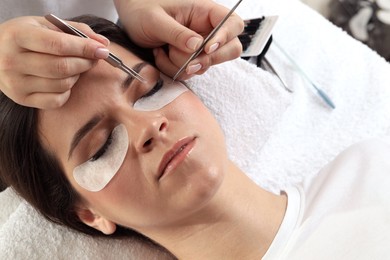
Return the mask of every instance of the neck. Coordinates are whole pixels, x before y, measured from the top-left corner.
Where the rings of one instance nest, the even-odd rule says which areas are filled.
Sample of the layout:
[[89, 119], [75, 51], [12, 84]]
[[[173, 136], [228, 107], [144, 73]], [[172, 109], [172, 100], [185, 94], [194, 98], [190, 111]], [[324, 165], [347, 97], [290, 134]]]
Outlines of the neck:
[[265, 254], [276, 234], [283, 219], [286, 210], [287, 198], [284, 196], [276, 195], [266, 191], [258, 186], [252, 181], [241, 171], [231, 163], [229, 167], [229, 171], [219, 191], [208, 205], [188, 221], [186, 225], [178, 225], [156, 233], [152, 232], [149, 236], [157, 241], [165, 247], [180, 259], [259, 259]]

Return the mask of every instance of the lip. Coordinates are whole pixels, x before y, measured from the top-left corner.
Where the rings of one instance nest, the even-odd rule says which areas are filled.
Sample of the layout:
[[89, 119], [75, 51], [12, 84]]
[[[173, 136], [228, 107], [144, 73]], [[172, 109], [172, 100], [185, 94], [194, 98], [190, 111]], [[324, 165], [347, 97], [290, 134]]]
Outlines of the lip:
[[195, 141], [196, 137], [186, 137], [182, 139], [181, 139], [176, 143], [175, 143], [171, 149], [164, 154], [158, 168], [158, 180], [159, 180], [173, 170], [183, 161], [184, 161], [187, 156], [187, 154], [191, 151], [195, 144]]

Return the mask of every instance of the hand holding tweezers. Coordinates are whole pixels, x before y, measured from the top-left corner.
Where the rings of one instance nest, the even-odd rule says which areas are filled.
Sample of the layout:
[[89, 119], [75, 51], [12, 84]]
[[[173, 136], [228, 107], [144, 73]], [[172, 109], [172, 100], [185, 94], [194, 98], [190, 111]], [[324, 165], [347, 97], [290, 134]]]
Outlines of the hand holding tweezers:
[[[50, 14], [45, 16], [46, 19], [61, 30], [66, 33], [78, 36], [84, 38], [89, 38], [88, 36], [76, 28], [59, 18], [52, 14]], [[108, 57], [104, 60], [106, 61], [113, 66], [120, 69], [128, 74], [133, 77], [142, 82], [147, 82], [144, 78], [131, 68], [125, 65], [117, 56], [110, 52]]]
[[174, 76], [173, 79], [174, 80], [182, 73], [189, 63], [197, 57], [203, 50], [206, 44], [212, 39], [222, 26], [235, 10], [242, 1], [243, 0], [239, 0], [233, 7], [229, 12], [221, 21], [210, 33], [205, 39], [202, 43], [201, 45], [190, 57], [178, 71]]

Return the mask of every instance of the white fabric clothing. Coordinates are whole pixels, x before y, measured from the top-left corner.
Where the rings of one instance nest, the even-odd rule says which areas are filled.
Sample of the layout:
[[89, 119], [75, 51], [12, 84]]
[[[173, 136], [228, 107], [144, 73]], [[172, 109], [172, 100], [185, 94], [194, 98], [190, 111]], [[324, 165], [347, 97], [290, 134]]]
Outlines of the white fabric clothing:
[[36, 15], [41, 16], [52, 13], [62, 18], [68, 18], [83, 14], [93, 14], [110, 20], [116, 22], [118, 16], [114, 5], [113, 0], [38, 0], [2, 0], [0, 3], [0, 23], [15, 17]]
[[383, 140], [370, 140], [352, 146], [341, 154], [321, 171], [317, 177], [304, 183], [299, 187], [287, 189], [288, 203], [286, 214], [277, 235], [263, 259], [346, 259], [388, 259], [390, 242], [390, 142]]

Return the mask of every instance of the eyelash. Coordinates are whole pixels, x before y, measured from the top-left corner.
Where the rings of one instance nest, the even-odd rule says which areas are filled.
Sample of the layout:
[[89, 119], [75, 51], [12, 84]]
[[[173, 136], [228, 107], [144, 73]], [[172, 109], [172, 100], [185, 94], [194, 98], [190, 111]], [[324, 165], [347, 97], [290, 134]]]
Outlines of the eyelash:
[[97, 160], [106, 153], [107, 149], [108, 149], [112, 142], [112, 131], [109, 136], [103, 146], [88, 160], [92, 162]]
[[[112, 131], [104, 144], [89, 160], [89, 161], [93, 161], [92, 162], [97, 160], [104, 155], [111, 144], [112, 142]], [[156, 93], [163, 87], [164, 83], [162, 79], [158, 79], [156, 83], [152, 89], [140, 98], [144, 98], [152, 96]]]
[[152, 89], [144, 95], [139, 98], [144, 98], [149, 97], [153, 95], [159, 91], [163, 86], [164, 84], [162, 83], [164, 83], [162, 79], [160, 79], [162, 78], [158, 79], [156, 83]]

